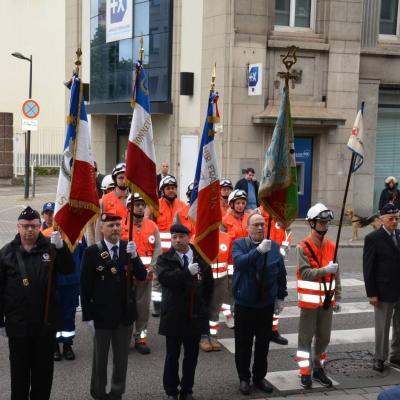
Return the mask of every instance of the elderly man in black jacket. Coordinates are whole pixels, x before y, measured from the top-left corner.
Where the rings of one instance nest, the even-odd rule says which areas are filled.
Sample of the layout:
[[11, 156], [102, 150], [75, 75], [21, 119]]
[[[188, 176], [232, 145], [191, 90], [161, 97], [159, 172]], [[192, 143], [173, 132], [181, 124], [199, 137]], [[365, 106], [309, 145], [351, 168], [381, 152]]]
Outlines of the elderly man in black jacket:
[[[136, 244], [132, 241], [128, 242], [120, 240], [121, 230], [120, 216], [106, 213], [101, 216], [101, 230], [105, 239], [86, 249], [82, 260], [81, 271], [81, 296], [83, 321], [87, 321], [89, 328], [94, 333], [94, 342], [91, 383], [91, 394], [93, 398], [101, 400], [114, 400], [121, 399], [125, 390], [129, 345], [133, 329], [133, 323], [137, 317], [133, 280], [132, 275], [141, 282], [147, 278], [147, 272], [136, 250]], [[110, 394], [106, 394], [107, 378], [107, 367], [110, 344], [112, 344], [113, 352], [113, 370]], [[129, 256], [131, 260], [131, 266], [129, 266]]]
[[[17, 225], [18, 233], [13, 240], [1, 249], [0, 254], [0, 335], [8, 337], [10, 354], [11, 384], [11, 400], [46, 400], [50, 398], [52, 384], [54, 363], [53, 356], [57, 319], [57, 312], [55, 282], [56, 272], [63, 273], [71, 273], [74, 269], [72, 256], [62, 240], [59, 232], [53, 232], [50, 239], [43, 236], [40, 231], [40, 214], [28, 206], [19, 216]], [[49, 272], [54, 269], [53, 273]]]
[[389, 332], [392, 319], [393, 325], [390, 362], [400, 368], [400, 232], [397, 228], [399, 217], [399, 211], [393, 204], [387, 204], [380, 210], [382, 226], [379, 230], [372, 232], [365, 237], [363, 260], [363, 268], [366, 291], [370, 304], [374, 306], [375, 322], [375, 357], [373, 369], [380, 372], [384, 371], [384, 363], [388, 356], [389, 340]]
[[[199, 349], [200, 335], [209, 333], [209, 308], [213, 287], [213, 280], [211, 268], [189, 242], [190, 231], [183, 225], [175, 224], [170, 227], [172, 248], [158, 257], [156, 268], [156, 272], [162, 288], [161, 317], [160, 321], [159, 334], [166, 336], [166, 356], [164, 370], [163, 384], [169, 400], [177, 400], [179, 391], [178, 387], [180, 383], [179, 400], [193, 400], [192, 391]], [[179, 357], [182, 344], [184, 349], [184, 355], [182, 373], [182, 379], [179, 381]]]

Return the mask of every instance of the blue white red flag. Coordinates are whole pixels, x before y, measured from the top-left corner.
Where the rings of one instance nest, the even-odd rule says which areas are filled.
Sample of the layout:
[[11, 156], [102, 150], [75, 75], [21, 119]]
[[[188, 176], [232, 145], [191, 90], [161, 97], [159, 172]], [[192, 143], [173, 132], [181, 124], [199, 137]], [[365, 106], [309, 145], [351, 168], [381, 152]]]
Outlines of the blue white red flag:
[[219, 121], [219, 117], [217, 104], [218, 100], [218, 95], [211, 90], [208, 103], [207, 115], [202, 135], [194, 182], [194, 186], [191, 197], [189, 216], [195, 223], [195, 236], [193, 240], [193, 244], [197, 250], [208, 263], [214, 262], [218, 256], [219, 240], [219, 227], [221, 223], [220, 192], [220, 186], [217, 159], [214, 144], [214, 139], [215, 131], [214, 124]]
[[156, 169], [156, 161], [153, 137], [152, 121], [150, 111], [150, 101], [146, 74], [142, 65], [139, 61], [136, 66], [136, 77], [134, 85], [133, 103], [134, 107], [127, 150], [126, 165], [126, 180], [132, 192], [139, 192], [147, 204], [152, 207], [153, 211], [157, 216], [158, 210], [157, 180]]
[[356, 119], [353, 126], [351, 135], [348, 141], [347, 146], [354, 154], [354, 159], [352, 167], [352, 171], [353, 173], [358, 170], [363, 163], [364, 159], [363, 128], [363, 120], [364, 102], [362, 102], [360, 109], [357, 114]]
[[62, 163], [60, 169], [55, 206], [55, 226], [64, 234], [65, 240], [71, 251], [75, 248], [87, 224], [93, 219], [97, 218], [100, 212], [99, 203], [96, 187], [96, 177], [92, 152], [91, 138], [83, 95], [83, 85], [79, 77], [74, 75], [68, 85], [71, 92], [70, 99], [69, 115], [67, 117], [67, 129], [64, 147]]

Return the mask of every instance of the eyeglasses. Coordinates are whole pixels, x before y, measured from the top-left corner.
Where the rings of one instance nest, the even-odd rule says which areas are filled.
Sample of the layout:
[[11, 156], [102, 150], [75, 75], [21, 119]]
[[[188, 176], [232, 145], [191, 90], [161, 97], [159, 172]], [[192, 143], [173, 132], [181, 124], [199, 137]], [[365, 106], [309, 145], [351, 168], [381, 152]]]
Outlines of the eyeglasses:
[[40, 226], [40, 224], [18, 224], [19, 226], [20, 227], [25, 230], [31, 229], [34, 230], [39, 228]]

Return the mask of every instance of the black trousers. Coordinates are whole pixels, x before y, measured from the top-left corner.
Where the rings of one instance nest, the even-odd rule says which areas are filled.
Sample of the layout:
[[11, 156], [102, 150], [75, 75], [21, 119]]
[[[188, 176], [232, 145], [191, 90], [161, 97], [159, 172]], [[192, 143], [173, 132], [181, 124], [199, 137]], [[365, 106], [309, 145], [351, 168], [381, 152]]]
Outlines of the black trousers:
[[272, 322], [274, 307], [274, 303], [264, 308], [252, 308], [236, 304], [235, 307], [235, 361], [239, 379], [249, 382], [251, 377], [250, 369], [253, 341], [255, 337], [254, 359], [252, 371], [254, 383], [261, 380], [266, 376], [268, 366], [267, 357], [269, 349], [269, 343], [272, 327]]
[[[198, 336], [176, 337], [170, 336], [166, 336], [166, 354], [163, 379], [163, 384], [167, 395], [177, 395], [179, 392], [178, 387], [180, 383], [181, 391], [182, 394], [191, 394], [194, 382], [195, 371], [199, 352], [200, 335]], [[182, 380], [179, 379], [179, 358], [182, 344], [184, 349], [184, 354], [182, 368]]]
[[54, 362], [53, 358], [55, 335], [51, 334], [52, 335], [25, 337], [9, 337], [10, 364], [11, 376], [11, 400], [48, 400], [50, 396], [53, 378], [53, 372]]

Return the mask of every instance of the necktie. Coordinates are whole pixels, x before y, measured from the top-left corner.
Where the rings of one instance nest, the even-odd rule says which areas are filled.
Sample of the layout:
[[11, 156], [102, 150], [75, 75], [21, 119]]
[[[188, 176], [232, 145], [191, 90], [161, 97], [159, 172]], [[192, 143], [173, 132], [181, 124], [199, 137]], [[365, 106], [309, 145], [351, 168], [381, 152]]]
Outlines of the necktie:
[[118, 246], [116, 245], [114, 245], [111, 249], [113, 253], [112, 255], [112, 259], [113, 261], [117, 261], [118, 259]]
[[189, 264], [187, 255], [185, 253], [183, 256], [183, 265], [184, 269], [187, 269]]

